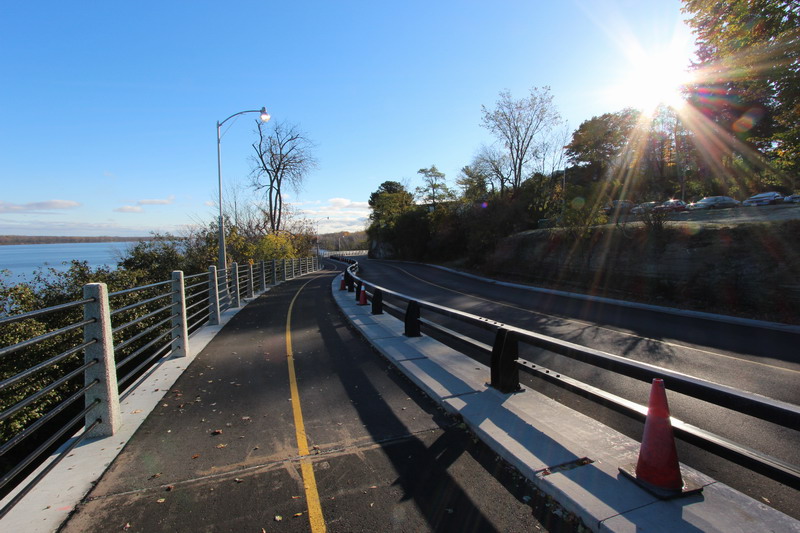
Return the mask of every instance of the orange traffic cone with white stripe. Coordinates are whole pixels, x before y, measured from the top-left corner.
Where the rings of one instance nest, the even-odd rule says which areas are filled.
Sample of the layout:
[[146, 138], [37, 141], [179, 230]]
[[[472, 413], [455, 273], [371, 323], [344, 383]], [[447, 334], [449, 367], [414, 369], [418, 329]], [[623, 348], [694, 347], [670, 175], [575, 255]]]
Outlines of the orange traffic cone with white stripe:
[[367, 296], [365, 288], [362, 287], [362, 288], [359, 295], [359, 300], [357, 305], [363, 306], [368, 304], [367, 300]]
[[644, 488], [660, 498], [667, 499], [701, 491], [702, 487], [693, 482], [686, 480], [680, 469], [663, 379], [656, 378], [652, 383], [648, 405], [648, 410], [637, 464], [619, 468], [621, 472], [635, 481]]

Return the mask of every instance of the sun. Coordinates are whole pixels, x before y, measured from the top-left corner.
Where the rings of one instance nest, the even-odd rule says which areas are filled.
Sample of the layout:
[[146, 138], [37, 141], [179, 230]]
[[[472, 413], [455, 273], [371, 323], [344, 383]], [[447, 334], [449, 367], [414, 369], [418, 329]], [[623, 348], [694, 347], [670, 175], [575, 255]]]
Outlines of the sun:
[[633, 66], [629, 74], [620, 82], [618, 89], [621, 93], [621, 98], [630, 106], [638, 109], [644, 113], [651, 113], [660, 105], [667, 105], [677, 110], [685, 105], [685, 100], [681, 90], [691, 81], [691, 74], [680, 56], [666, 52], [641, 57]]
[[625, 33], [617, 40], [620, 50], [617, 63], [611, 73], [615, 78], [611, 85], [609, 98], [620, 106], [636, 108], [644, 114], [652, 114], [659, 105], [669, 106], [678, 111], [686, 104], [682, 89], [693, 81], [692, 72], [689, 67], [691, 62], [693, 42], [692, 34], [682, 27], [676, 27], [668, 41], [645, 43]]

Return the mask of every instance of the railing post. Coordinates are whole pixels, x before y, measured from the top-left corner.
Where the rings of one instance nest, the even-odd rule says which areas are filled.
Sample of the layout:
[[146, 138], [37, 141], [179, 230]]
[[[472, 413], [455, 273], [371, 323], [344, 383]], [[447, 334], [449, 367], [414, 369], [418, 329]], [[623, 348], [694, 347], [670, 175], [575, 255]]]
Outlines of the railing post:
[[273, 259], [271, 269], [272, 267], [272, 284], [277, 286], [278, 282], [277, 260]]
[[240, 280], [239, 282], [239, 267], [237, 262], [233, 262], [231, 266], [231, 272], [233, 283], [231, 298], [232, 298], [231, 307], [236, 308], [240, 307], [241, 305]]
[[252, 263], [248, 263], [247, 277], [247, 281], [246, 298], [254, 298], [254, 280], [253, 267]]
[[[299, 261], [299, 275], [301, 276], [304, 274], [303, 269], [303, 268], [305, 264], [305, 258], [300, 258]], [[307, 274], [307, 269], [306, 272]]]
[[405, 315], [405, 328], [404, 335], [410, 337], [419, 337], [421, 336], [419, 320], [420, 316], [420, 309], [418, 303], [412, 300], [408, 302], [408, 303]]
[[287, 281], [287, 271], [286, 264], [287, 260], [284, 258], [283, 260], [282, 258], [282, 281]]
[[92, 429], [88, 436], [95, 437], [104, 437], [114, 435], [119, 427], [121, 419], [109, 303], [106, 283], [90, 283], [83, 286], [83, 298], [93, 300], [84, 305], [84, 319], [94, 319], [94, 322], [84, 327], [84, 342], [97, 341], [84, 349], [85, 362], [97, 361], [98, 362], [84, 371], [85, 385], [96, 381], [100, 382], [87, 391], [85, 397], [85, 407], [96, 404], [85, 416], [85, 423], [87, 427], [99, 419], [100, 423]]
[[354, 281], [352, 276], [349, 271], [350, 270], [345, 270], [345, 281], [348, 292], [353, 292], [354, 290]]
[[266, 275], [266, 261], [262, 260], [260, 262], [260, 292], [265, 292], [267, 288]]
[[372, 311], [371, 311], [373, 315], [383, 314], [383, 297], [382, 290], [376, 287], [373, 292], [372, 301]]
[[172, 294], [171, 298], [172, 304], [172, 315], [171, 350], [174, 357], [188, 357], [190, 353], [184, 282], [184, 273], [181, 271], [172, 271]]
[[359, 302], [361, 292], [363, 288], [363, 284], [360, 280], [356, 285], [355, 290], [355, 302]]
[[209, 267], [209, 325], [219, 325], [221, 322], [220, 304], [219, 291], [219, 285], [217, 273], [217, 268], [214, 264]]
[[519, 372], [516, 361], [518, 354], [518, 341], [513, 334], [501, 327], [497, 332], [492, 352], [491, 361], [491, 386], [504, 393], [514, 392], [520, 390], [519, 379]]

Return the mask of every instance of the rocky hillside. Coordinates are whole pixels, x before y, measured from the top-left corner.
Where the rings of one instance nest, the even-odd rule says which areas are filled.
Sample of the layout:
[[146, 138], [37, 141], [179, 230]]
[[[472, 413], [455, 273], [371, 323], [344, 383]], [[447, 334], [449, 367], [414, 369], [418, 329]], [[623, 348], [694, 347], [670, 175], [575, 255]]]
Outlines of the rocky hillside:
[[800, 219], [773, 222], [708, 225], [670, 223], [659, 231], [640, 224], [621, 226], [608, 225], [591, 228], [584, 234], [566, 230], [537, 230], [514, 235], [503, 240], [481, 268], [486, 275], [561, 289], [664, 305], [737, 315], [800, 325]]

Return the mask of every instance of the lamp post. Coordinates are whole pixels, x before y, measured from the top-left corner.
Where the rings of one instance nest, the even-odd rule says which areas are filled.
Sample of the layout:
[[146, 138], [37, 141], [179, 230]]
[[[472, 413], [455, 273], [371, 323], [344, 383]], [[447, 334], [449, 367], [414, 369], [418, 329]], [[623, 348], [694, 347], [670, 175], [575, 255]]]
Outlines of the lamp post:
[[317, 256], [319, 257], [320, 252], [319, 243], [319, 223], [323, 220], [328, 220], [331, 218], [329, 217], [323, 217], [325, 218], [317, 219], [315, 221], [315, 234], [316, 246]]
[[268, 122], [271, 118], [264, 106], [259, 110], [246, 110], [233, 114], [221, 121], [217, 121], [216, 127], [217, 135], [217, 149], [218, 171], [219, 201], [219, 253], [218, 268], [223, 271], [226, 267], [226, 260], [225, 237], [223, 210], [222, 185], [221, 164], [221, 126], [230, 119], [243, 114], [250, 113], [260, 113], [260, 117], [263, 122]]

